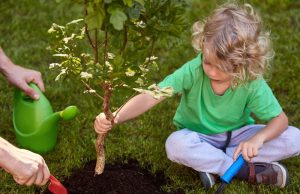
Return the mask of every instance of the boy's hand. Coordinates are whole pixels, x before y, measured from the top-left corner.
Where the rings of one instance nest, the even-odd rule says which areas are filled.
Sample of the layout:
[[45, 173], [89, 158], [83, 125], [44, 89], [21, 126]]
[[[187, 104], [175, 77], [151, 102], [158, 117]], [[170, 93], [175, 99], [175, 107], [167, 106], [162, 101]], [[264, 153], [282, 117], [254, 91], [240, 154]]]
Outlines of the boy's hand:
[[233, 156], [233, 159], [236, 160], [239, 154], [242, 153], [244, 159], [248, 162], [250, 162], [253, 157], [257, 156], [258, 152], [258, 151], [262, 146], [264, 142], [261, 138], [256, 137], [252, 137], [252, 138], [246, 141], [240, 143], [236, 149]]
[[[112, 126], [111, 121], [108, 120], [103, 112], [99, 114], [96, 118], [94, 124], [94, 128], [96, 132], [96, 133], [100, 134], [107, 133], [110, 129], [111, 131]], [[117, 124], [118, 122], [118, 115], [114, 120], [114, 124]]]

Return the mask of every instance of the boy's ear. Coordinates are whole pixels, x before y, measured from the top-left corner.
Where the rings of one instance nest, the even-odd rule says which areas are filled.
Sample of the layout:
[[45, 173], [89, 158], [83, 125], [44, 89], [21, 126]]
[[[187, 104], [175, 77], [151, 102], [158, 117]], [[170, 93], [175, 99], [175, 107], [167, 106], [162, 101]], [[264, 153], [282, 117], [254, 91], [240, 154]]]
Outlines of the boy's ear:
[[205, 39], [204, 36], [202, 36], [200, 42], [200, 48], [203, 52], [204, 40]]

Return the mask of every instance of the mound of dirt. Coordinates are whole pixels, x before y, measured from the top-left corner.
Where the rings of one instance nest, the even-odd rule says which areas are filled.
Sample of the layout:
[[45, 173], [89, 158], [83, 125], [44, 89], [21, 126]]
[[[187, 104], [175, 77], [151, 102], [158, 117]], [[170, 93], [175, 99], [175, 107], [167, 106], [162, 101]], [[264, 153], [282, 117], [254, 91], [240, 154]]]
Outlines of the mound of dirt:
[[[165, 176], [161, 173], [153, 175], [148, 171], [139, 167], [138, 162], [133, 160], [129, 160], [128, 164], [106, 164], [105, 169], [103, 174], [96, 176], [94, 174], [95, 161], [88, 162], [83, 169], [77, 170], [69, 177], [61, 183], [67, 188], [69, 194], [161, 194], [166, 193], [161, 190], [161, 186], [165, 184], [166, 182]], [[180, 191], [173, 192], [173, 194], [183, 194], [183, 191], [179, 190]], [[49, 194], [52, 192], [46, 191], [45, 194]]]

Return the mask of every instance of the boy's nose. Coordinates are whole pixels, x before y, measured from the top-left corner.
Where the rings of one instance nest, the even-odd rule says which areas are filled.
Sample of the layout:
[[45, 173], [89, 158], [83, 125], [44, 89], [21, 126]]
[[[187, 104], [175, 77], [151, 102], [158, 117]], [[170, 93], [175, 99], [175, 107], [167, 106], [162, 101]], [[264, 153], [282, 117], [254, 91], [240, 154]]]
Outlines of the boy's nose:
[[217, 72], [215, 68], [213, 68], [209, 71], [209, 75], [212, 77], [216, 77], [217, 76]]

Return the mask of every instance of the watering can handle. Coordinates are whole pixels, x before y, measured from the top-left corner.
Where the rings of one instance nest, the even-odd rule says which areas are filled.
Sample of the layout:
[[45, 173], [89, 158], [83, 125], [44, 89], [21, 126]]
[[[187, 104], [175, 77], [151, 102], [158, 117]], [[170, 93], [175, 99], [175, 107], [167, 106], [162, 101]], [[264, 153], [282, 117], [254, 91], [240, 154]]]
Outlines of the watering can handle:
[[[21, 99], [27, 102], [32, 102], [35, 100], [33, 99], [27, 94], [23, 91], [19, 89], [16, 90], [20, 90], [17, 92], [20, 92]], [[40, 97], [42, 94], [42, 92], [37, 85], [33, 83], [29, 83], [28, 86], [36, 91], [39, 95]]]

